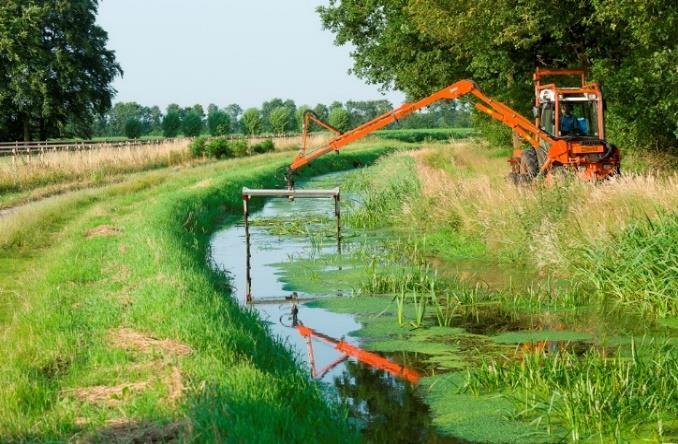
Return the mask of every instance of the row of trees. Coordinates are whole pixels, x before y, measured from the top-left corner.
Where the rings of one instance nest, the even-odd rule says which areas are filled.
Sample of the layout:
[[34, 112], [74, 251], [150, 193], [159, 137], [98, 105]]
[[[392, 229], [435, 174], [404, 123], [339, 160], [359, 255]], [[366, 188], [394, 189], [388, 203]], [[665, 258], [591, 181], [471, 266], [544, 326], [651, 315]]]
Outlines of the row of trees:
[[657, 146], [677, 150], [678, 132], [678, 11], [675, 0], [609, 0], [544, 2], [539, 0], [525, 0], [518, 2], [498, 2], [494, 0], [459, 1], [421, 0], [371, 0], [368, 7], [363, 0], [330, 0], [326, 6], [318, 7], [324, 27], [335, 33], [337, 45], [351, 44], [354, 61], [353, 72], [369, 82], [399, 89], [414, 97], [423, 97], [459, 79], [473, 78], [489, 93], [528, 115], [533, 98], [532, 73], [536, 67], [584, 67], [590, 71], [594, 79], [602, 83], [608, 104], [608, 139], [626, 147]]
[[[231, 104], [222, 108], [210, 103], [206, 113], [202, 105], [197, 104], [191, 107], [182, 107], [176, 104], [169, 105], [163, 114], [158, 106], [148, 107], [132, 102], [118, 103], [95, 121], [94, 135], [102, 137], [126, 136], [133, 139], [146, 135], [174, 137], [180, 134], [191, 137], [207, 133], [213, 136], [221, 136], [234, 133], [252, 135], [264, 133], [269, 134], [280, 134], [298, 132], [302, 130], [303, 114], [310, 109], [321, 119], [342, 131], [355, 127], [391, 110], [393, 105], [386, 100], [334, 102], [329, 105], [319, 104], [312, 108], [306, 105], [297, 106], [293, 100], [284, 100], [275, 98], [262, 104], [260, 108], [242, 109], [238, 104]], [[440, 104], [432, 106], [424, 112], [415, 114], [399, 122], [400, 127], [405, 128], [470, 126], [470, 115], [467, 109], [454, 103]]]

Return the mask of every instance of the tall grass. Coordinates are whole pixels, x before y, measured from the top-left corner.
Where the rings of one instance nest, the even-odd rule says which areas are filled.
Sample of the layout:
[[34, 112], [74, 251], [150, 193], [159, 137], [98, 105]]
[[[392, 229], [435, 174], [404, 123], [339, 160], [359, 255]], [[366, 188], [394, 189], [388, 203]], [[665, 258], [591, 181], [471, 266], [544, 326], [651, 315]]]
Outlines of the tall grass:
[[609, 357], [604, 350], [591, 349], [581, 357], [565, 350], [551, 355], [541, 351], [527, 353], [523, 359], [505, 364], [486, 363], [479, 369], [469, 370], [463, 390], [476, 394], [503, 392], [513, 401], [518, 415], [546, 427], [550, 434], [559, 435], [565, 431], [563, 439], [576, 442], [592, 440], [626, 442], [632, 437], [649, 436], [663, 442], [666, 422], [674, 423], [678, 417], [678, 357], [671, 346], [650, 344], [638, 352], [633, 342], [630, 356], [624, 356], [620, 351]]
[[149, 146], [118, 148], [113, 147], [79, 151], [70, 151], [48, 152], [42, 155], [20, 156], [0, 159], [0, 193], [25, 191], [41, 186], [64, 182], [82, 181], [87, 184], [96, 184], [116, 175], [181, 164], [190, 161], [187, 139], [176, 139], [175, 141]]
[[[628, 174], [620, 178], [597, 184], [571, 180], [552, 186], [517, 187], [502, 179], [507, 170], [504, 159], [495, 158], [487, 148], [466, 143], [459, 143], [413, 153], [421, 194], [412, 196], [404, 202], [401, 214], [395, 225], [406, 226], [423, 233], [450, 231], [467, 239], [481, 240], [485, 253], [510, 267], [532, 269], [537, 276], [572, 277], [574, 268], [581, 282], [592, 284], [601, 296], [609, 296], [625, 303], [648, 308], [648, 303], [656, 308], [655, 313], [664, 316], [676, 313], [675, 286], [670, 278], [676, 271], [676, 249], [675, 210], [678, 206], [678, 174], [664, 172], [661, 176]], [[623, 255], [626, 266], [621, 266]]]

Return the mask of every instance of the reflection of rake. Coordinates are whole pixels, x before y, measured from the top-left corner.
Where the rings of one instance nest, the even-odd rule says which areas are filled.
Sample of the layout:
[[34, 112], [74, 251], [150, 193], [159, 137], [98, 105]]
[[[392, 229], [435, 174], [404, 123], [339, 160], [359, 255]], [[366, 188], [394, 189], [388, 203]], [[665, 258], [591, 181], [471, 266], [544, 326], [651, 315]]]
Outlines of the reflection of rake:
[[[296, 329], [305, 339], [307, 346], [312, 376], [317, 379], [324, 377], [328, 372], [348, 358], [351, 357], [374, 368], [381, 369], [395, 376], [406, 380], [412, 383], [417, 383], [421, 376], [417, 371], [400, 365], [374, 353], [362, 349], [342, 340], [338, 340], [329, 336], [323, 334], [303, 325], [297, 325]], [[319, 339], [342, 353], [340, 357], [318, 371], [316, 367], [313, 350], [312, 339], [314, 338]]]

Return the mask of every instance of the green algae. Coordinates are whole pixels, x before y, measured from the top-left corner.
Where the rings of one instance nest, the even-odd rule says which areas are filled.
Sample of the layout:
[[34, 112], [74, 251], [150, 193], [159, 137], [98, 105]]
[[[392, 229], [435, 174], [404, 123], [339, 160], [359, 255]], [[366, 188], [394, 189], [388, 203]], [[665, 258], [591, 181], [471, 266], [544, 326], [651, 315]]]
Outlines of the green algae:
[[564, 342], [569, 341], [586, 341], [592, 339], [592, 335], [586, 332], [566, 331], [558, 331], [546, 330], [538, 331], [531, 330], [527, 331], [512, 331], [489, 337], [491, 340], [497, 343], [506, 344], [514, 344], [531, 343], [543, 341], [560, 341]]
[[478, 396], [463, 393], [464, 374], [457, 372], [424, 378], [421, 383], [425, 399], [435, 413], [433, 420], [436, 427], [445, 434], [476, 442], [493, 443], [551, 442], [557, 441], [553, 436], [549, 437], [545, 431], [530, 423], [512, 417], [514, 406], [511, 401], [497, 393]]

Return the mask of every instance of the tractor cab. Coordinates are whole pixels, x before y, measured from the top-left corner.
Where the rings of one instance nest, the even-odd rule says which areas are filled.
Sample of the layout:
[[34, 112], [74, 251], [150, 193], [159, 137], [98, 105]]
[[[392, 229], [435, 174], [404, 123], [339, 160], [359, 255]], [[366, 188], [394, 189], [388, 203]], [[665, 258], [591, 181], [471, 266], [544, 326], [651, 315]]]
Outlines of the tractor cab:
[[[543, 70], [537, 69], [534, 76], [535, 84], [535, 118], [537, 126], [552, 137], [557, 139], [598, 140], [604, 139], [602, 94], [597, 83], [586, 82], [584, 70], [567, 69], [559, 70]], [[554, 83], [542, 84], [543, 77], [578, 76], [582, 82], [578, 85], [566, 86], [559, 86]]]

